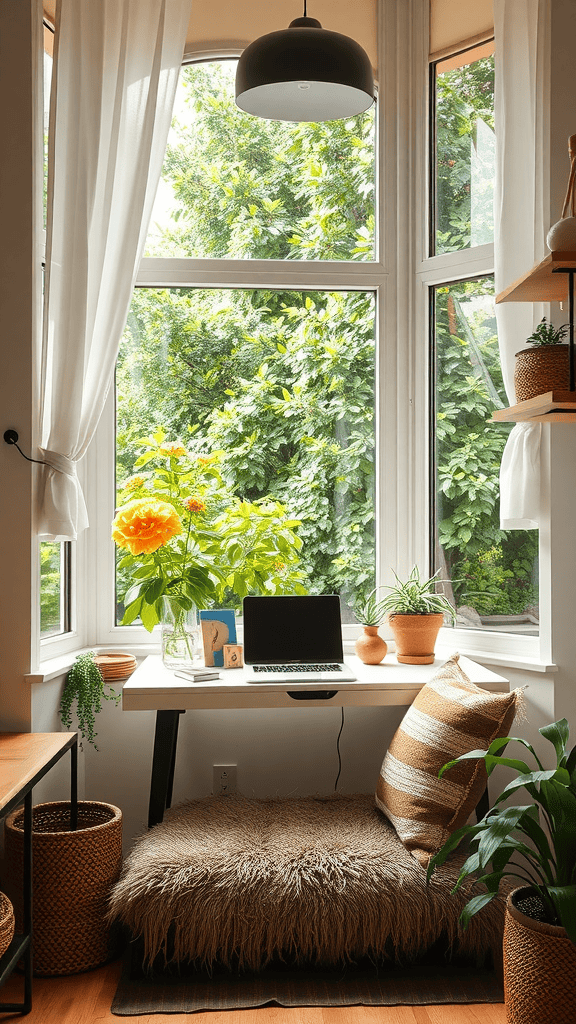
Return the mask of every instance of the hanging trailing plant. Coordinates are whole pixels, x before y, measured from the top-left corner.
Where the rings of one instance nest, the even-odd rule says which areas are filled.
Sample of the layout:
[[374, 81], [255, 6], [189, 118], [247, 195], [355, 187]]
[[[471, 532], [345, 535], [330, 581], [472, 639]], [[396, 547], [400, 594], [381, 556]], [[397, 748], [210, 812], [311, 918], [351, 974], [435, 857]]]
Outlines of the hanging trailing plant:
[[94, 652], [90, 651], [79, 655], [68, 673], [60, 703], [60, 719], [65, 728], [70, 729], [72, 725], [72, 707], [76, 701], [76, 715], [81, 735], [98, 750], [95, 740], [95, 717], [102, 709], [102, 700], [114, 700], [117, 705], [122, 695], [112, 690], [105, 692], [103, 675], [94, 660]]

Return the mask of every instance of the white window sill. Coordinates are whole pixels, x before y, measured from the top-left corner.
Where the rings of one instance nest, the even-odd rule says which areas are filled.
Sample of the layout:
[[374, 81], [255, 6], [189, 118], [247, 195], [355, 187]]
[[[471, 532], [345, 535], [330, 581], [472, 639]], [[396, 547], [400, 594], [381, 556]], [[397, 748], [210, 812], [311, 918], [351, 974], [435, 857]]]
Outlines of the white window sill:
[[[492, 665], [521, 670], [525, 672], [553, 673], [559, 670], [555, 664], [542, 661], [535, 657], [519, 654], [510, 654], [474, 649], [459, 643], [460, 637], [450, 635], [448, 630], [437, 646], [439, 654], [448, 658], [454, 651], [459, 651], [470, 659], [486, 665]], [[96, 645], [80, 648], [57, 657], [43, 661], [38, 672], [26, 674], [25, 679], [31, 684], [47, 682], [67, 673], [78, 655], [89, 650], [96, 652], [112, 652], [116, 650], [131, 654], [140, 659], [152, 654], [160, 654], [159, 644], [143, 644]], [[344, 655], [354, 654], [354, 641], [344, 639]], [[394, 652], [394, 642], [387, 640], [389, 650]]]

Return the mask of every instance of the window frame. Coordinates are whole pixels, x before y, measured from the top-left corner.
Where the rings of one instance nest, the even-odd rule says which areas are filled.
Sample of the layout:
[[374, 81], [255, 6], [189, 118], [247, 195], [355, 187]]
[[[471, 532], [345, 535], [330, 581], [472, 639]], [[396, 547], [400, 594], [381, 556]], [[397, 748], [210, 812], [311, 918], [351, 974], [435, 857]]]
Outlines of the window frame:
[[[432, 563], [435, 539], [435, 397], [433, 390], [435, 385], [434, 290], [441, 286], [481, 277], [494, 276], [494, 244], [489, 243], [440, 254], [436, 254], [436, 142], [436, 66], [451, 56], [458, 56], [479, 49], [491, 40], [487, 39], [460, 47], [455, 46], [451, 53], [445, 52], [429, 59], [428, 84], [428, 179], [427, 187], [428, 231], [428, 255], [421, 262], [417, 270], [417, 277], [425, 295], [424, 302], [426, 309], [426, 336], [428, 340], [429, 423], [428, 428], [430, 466], [428, 508], [429, 548], [429, 570], [434, 571]], [[463, 629], [456, 627], [442, 627], [439, 636], [439, 642], [451, 645], [466, 653], [484, 656], [539, 660], [541, 647], [541, 636], [527, 636], [511, 633], [497, 633], [486, 630]]]
[[[410, 0], [405, 7], [385, 0], [379, 7], [378, 33], [383, 72], [376, 111], [377, 121], [376, 185], [380, 198], [377, 215], [375, 261], [341, 262], [250, 261], [250, 267], [235, 260], [162, 260], [162, 268], [143, 258], [137, 278], [137, 286], [228, 286], [317, 289], [370, 289], [376, 291], [376, 479], [375, 498], [376, 530], [376, 578], [380, 584], [394, 583], [393, 570], [406, 574], [414, 563], [427, 565], [428, 463], [427, 349], [425, 344], [423, 295], [414, 272], [422, 260], [425, 234], [426, 86], [428, 43], [428, 7], [425, 0]], [[88, 564], [91, 591], [95, 596], [90, 626], [97, 643], [150, 653], [157, 640], [142, 628], [113, 626], [113, 572], [114, 548], [109, 534], [114, 505], [113, 453], [114, 449], [113, 402], [111, 394], [86, 460], [88, 480], [87, 503], [91, 525]], [[357, 626], [345, 628], [345, 639], [361, 628]], [[393, 109], [397, 117], [384, 116]]]

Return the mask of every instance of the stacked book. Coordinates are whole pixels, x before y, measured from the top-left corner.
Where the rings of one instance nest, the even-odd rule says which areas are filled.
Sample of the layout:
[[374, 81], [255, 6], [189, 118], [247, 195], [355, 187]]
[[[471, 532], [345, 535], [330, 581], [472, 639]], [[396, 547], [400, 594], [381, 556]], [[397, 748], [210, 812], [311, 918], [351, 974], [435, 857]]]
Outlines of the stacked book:
[[213, 667], [207, 667], [199, 666], [189, 668], [183, 667], [176, 670], [175, 675], [193, 682], [201, 682], [220, 678], [220, 674], [217, 668]]

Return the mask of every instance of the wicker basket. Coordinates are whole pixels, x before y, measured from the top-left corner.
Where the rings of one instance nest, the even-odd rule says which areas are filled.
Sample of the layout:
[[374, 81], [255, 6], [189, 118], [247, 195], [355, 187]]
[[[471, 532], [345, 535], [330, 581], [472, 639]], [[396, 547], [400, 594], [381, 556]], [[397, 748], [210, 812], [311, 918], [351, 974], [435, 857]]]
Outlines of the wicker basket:
[[569, 345], [555, 345], [526, 348], [516, 353], [514, 380], [516, 399], [517, 403], [554, 390], [569, 390]]
[[[70, 832], [70, 802], [39, 803], [33, 810], [33, 922], [33, 953], [35, 973], [46, 976], [78, 973], [103, 964], [114, 952], [109, 945], [109, 930], [105, 920], [109, 890], [119, 877], [122, 860], [122, 812], [116, 807], [107, 803], [80, 801], [78, 805], [78, 829]], [[21, 919], [21, 897], [24, 833], [24, 811], [20, 808], [6, 819], [5, 839], [8, 870], [14, 886], [13, 895], [17, 924]]]
[[13, 907], [11, 902], [5, 894], [0, 891], [0, 957], [4, 954], [11, 942], [15, 931], [15, 923]]
[[508, 1024], [541, 1024], [550, 1019], [556, 1024], [573, 1024], [576, 1020], [576, 947], [567, 936], [564, 928], [533, 919], [518, 908], [518, 904], [527, 908], [525, 902], [537, 897], [529, 887], [522, 887], [509, 894], [507, 902], [503, 945], [504, 957], [504, 988]]

